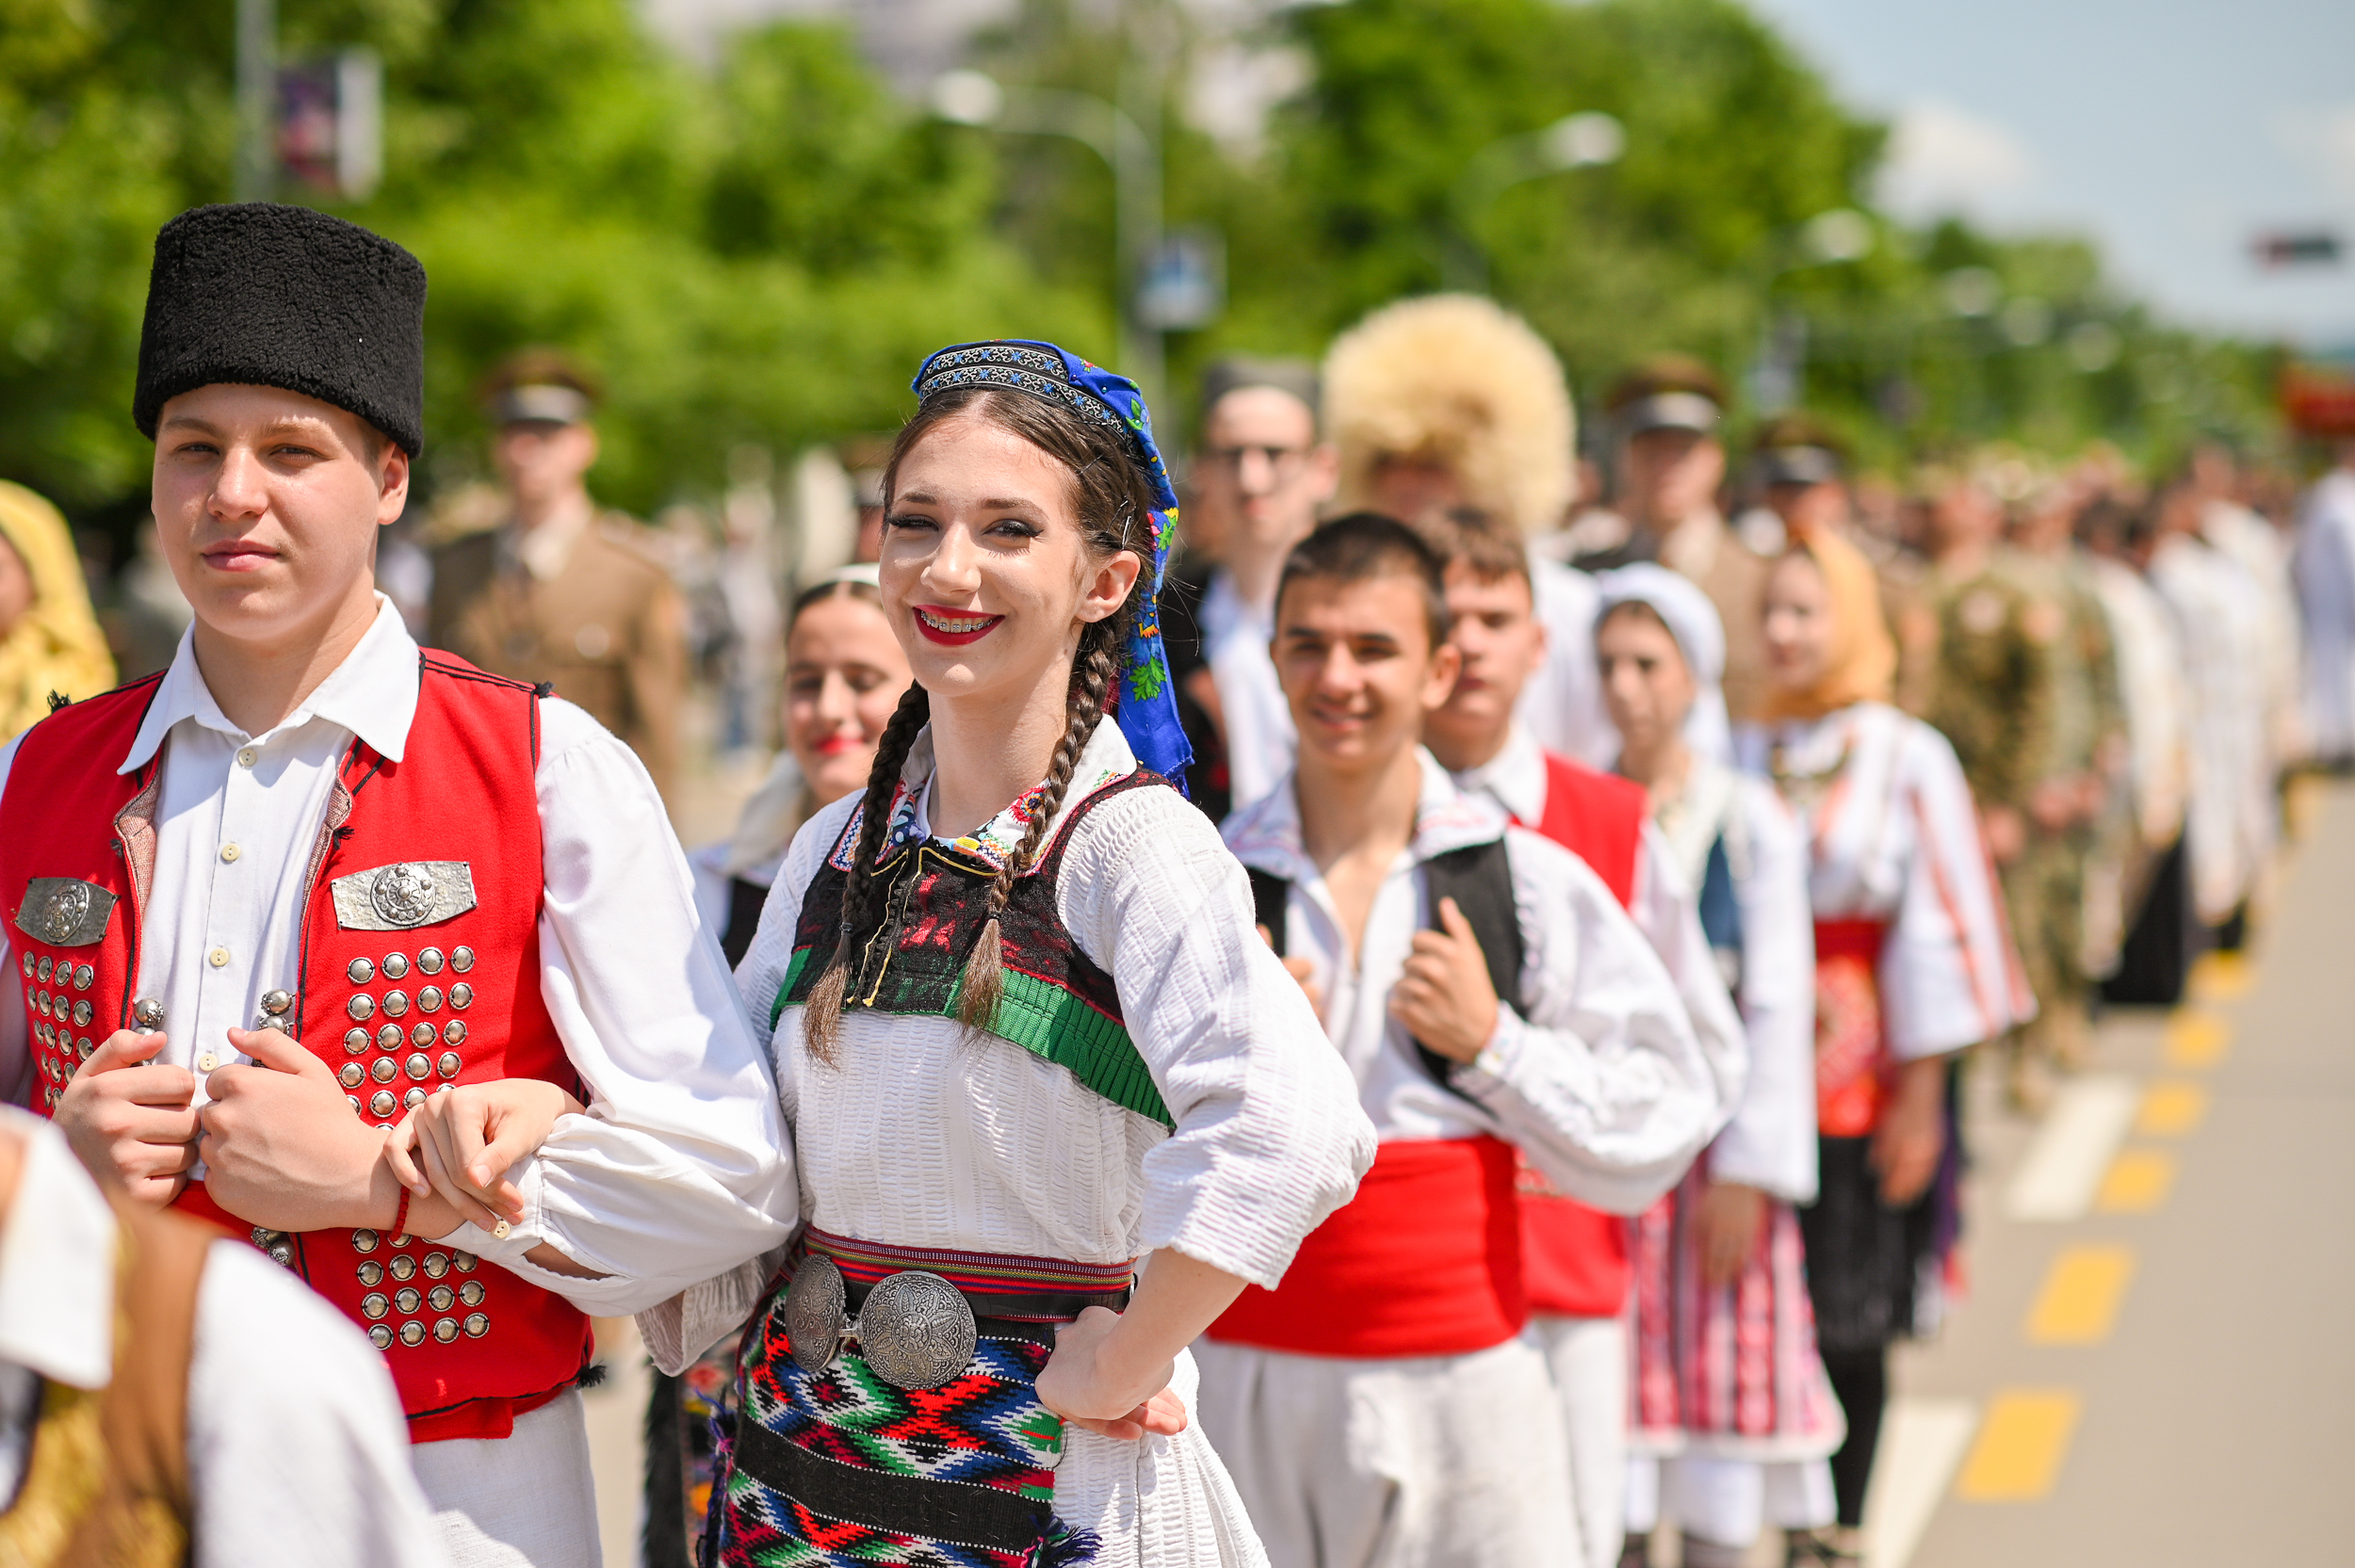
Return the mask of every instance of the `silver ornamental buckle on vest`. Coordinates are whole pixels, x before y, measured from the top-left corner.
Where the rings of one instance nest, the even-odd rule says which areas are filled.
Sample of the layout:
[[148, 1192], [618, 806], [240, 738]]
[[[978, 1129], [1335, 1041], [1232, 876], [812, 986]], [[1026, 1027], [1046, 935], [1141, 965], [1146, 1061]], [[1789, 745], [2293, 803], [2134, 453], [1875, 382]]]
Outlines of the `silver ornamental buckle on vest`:
[[330, 884], [339, 928], [346, 929], [382, 931], [404, 930], [445, 921], [476, 909], [477, 901], [469, 863], [462, 861], [423, 861], [398, 863], [337, 877]]
[[941, 1387], [968, 1366], [978, 1342], [978, 1324], [964, 1293], [943, 1277], [924, 1270], [905, 1270], [884, 1277], [871, 1287], [854, 1321], [846, 1317], [846, 1289], [838, 1266], [823, 1254], [810, 1253], [796, 1269], [788, 1290], [785, 1313], [791, 1356], [807, 1372], [817, 1376], [834, 1362], [846, 1336], [857, 1337], [864, 1359], [884, 1381], [902, 1389], [918, 1390]]
[[38, 877], [28, 880], [24, 897], [15, 915], [14, 925], [27, 936], [52, 946], [93, 946], [103, 940], [117, 895], [95, 884], [73, 878]]

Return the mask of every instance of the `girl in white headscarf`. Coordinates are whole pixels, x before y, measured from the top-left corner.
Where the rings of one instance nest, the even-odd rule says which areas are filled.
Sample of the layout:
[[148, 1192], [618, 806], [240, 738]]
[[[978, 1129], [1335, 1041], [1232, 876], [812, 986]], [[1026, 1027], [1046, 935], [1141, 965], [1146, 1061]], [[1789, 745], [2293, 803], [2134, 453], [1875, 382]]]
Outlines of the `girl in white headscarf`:
[[1805, 1545], [1835, 1517], [1828, 1457], [1845, 1430], [1816, 1351], [1795, 1204], [1812, 1200], [1816, 1188], [1813, 961], [1805, 840], [1795, 818], [1766, 782], [1734, 772], [1708, 744], [1724, 738], [1723, 632], [1711, 600], [1688, 579], [1657, 565], [1637, 564], [1601, 574], [1595, 645], [1605, 704], [1623, 743], [1616, 770], [1648, 788], [1654, 818], [1699, 899], [1701, 923], [1740, 1008], [1750, 1050], [1750, 1073], [1740, 1107], [1682, 1184], [1632, 1227], [1634, 1300], [1632, 1423], [1627, 1512], [1631, 1554], [1639, 1561], [1664, 1506], [1681, 1521], [1688, 1568], [1738, 1564], [1769, 1517]]

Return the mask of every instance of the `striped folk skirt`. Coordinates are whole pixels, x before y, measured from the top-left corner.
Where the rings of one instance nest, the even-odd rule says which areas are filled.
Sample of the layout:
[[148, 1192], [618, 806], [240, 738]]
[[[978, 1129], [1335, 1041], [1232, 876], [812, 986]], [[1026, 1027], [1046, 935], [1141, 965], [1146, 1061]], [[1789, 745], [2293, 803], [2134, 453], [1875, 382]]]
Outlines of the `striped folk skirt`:
[[1767, 1463], [1823, 1458], [1838, 1448], [1846, 1428], [1817, 1351], [1803, 1242], [1793, 1206], [1772, 1199], [1753, 1250], [1734, 1281], [1713, 1289], [1704, 1285], [1700, 1253], [1690, 1222], [1708, 1184], [1704, 1158], [1670, 1194], [1631, 1223], [1632, 1300], [1631, 1450], [1643, 1455], [1692, 1454]]

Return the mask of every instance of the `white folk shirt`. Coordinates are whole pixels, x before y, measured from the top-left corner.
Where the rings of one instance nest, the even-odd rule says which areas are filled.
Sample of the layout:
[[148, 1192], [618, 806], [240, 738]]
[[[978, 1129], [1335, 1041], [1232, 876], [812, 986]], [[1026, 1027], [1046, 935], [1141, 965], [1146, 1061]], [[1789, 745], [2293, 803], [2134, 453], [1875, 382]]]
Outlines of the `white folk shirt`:
[[[407, 1430], [382, 1358], [335, 1309], [242, 1241], [223, 1239], [210, 1245], [198, 1288], [189, 1367], [187, 1430], [195, 1568], [436, 1568], [447, 1560], [411, 1468]], [[24, 1475], [42, 1379], [88, 1391], [105, 1387], [112, 1378], [117, 1221], [106, 1200], [54, 1125], [12, 1107], [0, 1107], [7, 1133], [24, 1140], [19, 1187], [0, 1229], [0, 1497], [13, 1497]]]
[[[1716, 1081], [1722, 1108], [1728, 1115], [1742, 1102], [1748, 1066], [1748, 1041], [1699, 921], [1694, 883], [1678, 863], [1657, 826], [1647, 818], [1642, 828], [1628, 913], [1667, 969]], [[1501, 752], [1486, 764], [1451, 775], [1458, 789], [1500, 805], [1523, 827], [1534, 830], [1543, 821], [1550, 789], [1544, 751], [1524, 725], [1515, 722]]]
[[[525, 1217], [503, 1240], [467, 1224], [447, 1237], [602, 1317], [630, 1313], [779, 1242], [796, 1218], [791, 1157], [766, 1065], [712, 933], [693, 911], [690, 875], [649, 777], [628, 749], [569, 702], [541, 702], [541, 754], [536, 772], [544, 873], [540, 988], [568, 1056], [588, 1089], [589, 1113], [560, 1118], [544, 1146], [510, 1172], [525, 1197]], [[393, 762], [401, 760], [417, 700], [419, 652], [391, 603], [379, 594], [377, 619], [349, 656], [278, 726], [252, 736], [221, 714], [185, 636], [120, 771], [128, 773], [163, 752], [156, 859], [134, 994], [162, 1001], [168, 1043], [155, 1060], [195, 1071], [203, 1105], [204, 1072], [238, 1060], [225, 1031], [253, 1023], [263, 992], [294, 985], [304, 873], [339, 760], [354, 736]], [[22, 1087], [29, 1075], [22, 992], [0, 986], [0, 1082]], [[523, 1259], [541, 1241], [610, 1277], [593, 1281], [556, 1275]], [[0, 797], [4, 797], [14, 744], [0, 752]]]
[[2036, 1002], [2026, 986], [1967, 784], [1950, 743], [1931, 726], [1881, 703], [1859, 703], [1811, 720], [1742, 728], [1736, 738], [1746, 768], [1771, 776], [1809, 838], [1810, 902], [1816, 923], [1867, 919], [1887, 928], [1876, 973], [1886, 1043], [1894, 1059], [1908, 1061], [1952, 1052], [1990, 1040], [2036, 1015]]
[[1200, 609], [1203, 654], [1218, 693], [1229, 775], [1229, 799], [1238, 806], [1253, 802], [1273, 789], [1291, 770], [1296, 748], [1296, 731], [1273, 660], [1274, 606], [1257, 606], [1245, 603], [1227, 571], [1213, 574]]
[[[1239, 859], [1290, 881], [1286, 951], [1306, 960], [1323, 1000], [1324, 1031], [1356, 1075], [1363, 1106], [1382, 1140], [1449, 1140], [1493, 1134], [1517, 1143], [1561, 1190], [1606, 1211], [1635, 1214], [1670, 1188], [1722, 1123], [1741, 1083], [1699, 1043], [1675, 985], [1656, 954], [1598, 876], [1572, 853], [1534, 832], [1510, 826], [1495, 803], [1461, 793], [1427, 752], [1419, 753], [1423, 778], [1414, 836], [1378, 889], [1355, 957], [1322, 874], [1304, 850], [1293, 781], [1227, 821], [1225, 837]], [[1494, 1034], [1476, 1059], [1451, 1075], [1460, 1094], [1439, 1085], [1421, 1065], [1407, 1029], [1389, 1014], [1389, 999], [1418, 931], [1433, 926], [1424, 863], [1438, 854], [1495, 840], [1503, 835], [1525, 949], [1520, 987], [1528, 1015], [1501, 1001]]]
[[1591, 574], [1533, 554], [1529, 561], [1535, 617], [1546, 627], [1548, 641], [1545, 659], [1524, 687], [1516, 709], [1518, 719], [1545, 749], [1594, 767], [1607, 767], [1618, 752], [1619, 741], [1603, 707], [1593, 639], [1600, 593]]

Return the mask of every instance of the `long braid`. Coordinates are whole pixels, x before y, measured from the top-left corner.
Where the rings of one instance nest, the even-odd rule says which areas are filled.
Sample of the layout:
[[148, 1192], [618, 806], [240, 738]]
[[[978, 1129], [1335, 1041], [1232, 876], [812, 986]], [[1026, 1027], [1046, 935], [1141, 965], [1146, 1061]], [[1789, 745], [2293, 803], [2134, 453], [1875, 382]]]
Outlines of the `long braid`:
[[813, 1055], [829, 1066], [836, 1063], [840, 1019], [853, 954], [872, 929], [875, 895], [874, 866], [882, 849], [896, 784], [915, 739], [929, 719], [929, 692], [913, 681], [901, 697], [880, 738], [861, 805], [861, 823], [843, 896], [836, 946], [807, 1000], [803, 1020], [804, 1038]]
[[1074, 687], [1068, 703], [1066, 729], [1052, 759], [1039, 801], [1018, 845], [999, 869], [988, 892], [983, 928], [962, 973], [957, 1017], [968, 1027], [981, 1030], [990, 1023], [1002, 994], [1000, 923], [1016, 878], [1033, 865], [1053, 818], [1060, 810], [1081, 756], [1104, 713], [1108, 695], [1117, 671], [1109, 622], [1090, 627], [1092, 647], [1076, 661]]

